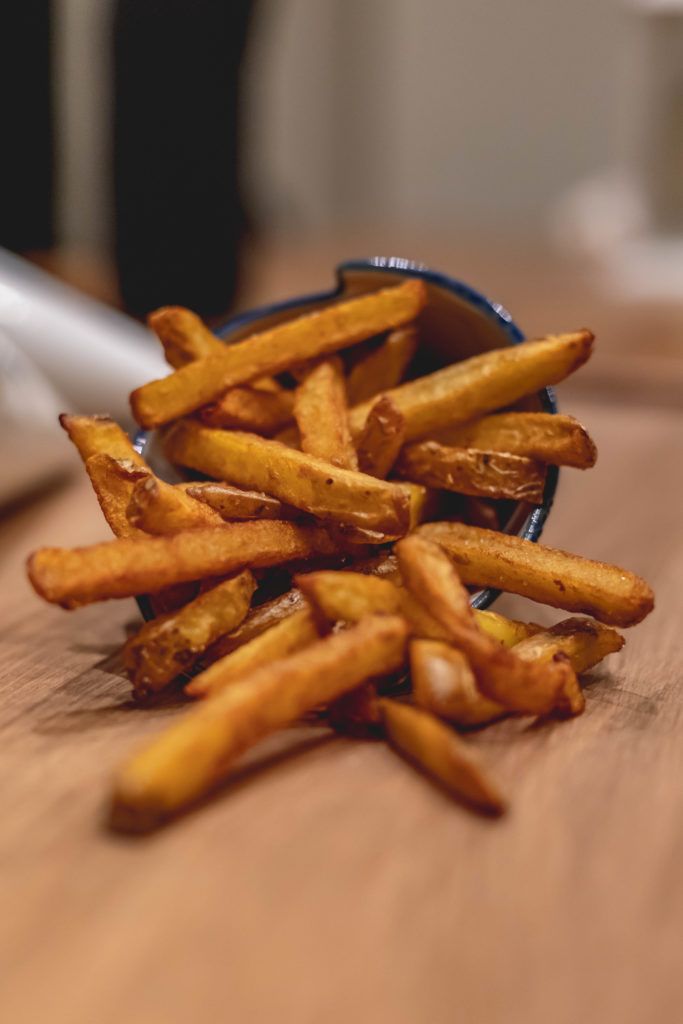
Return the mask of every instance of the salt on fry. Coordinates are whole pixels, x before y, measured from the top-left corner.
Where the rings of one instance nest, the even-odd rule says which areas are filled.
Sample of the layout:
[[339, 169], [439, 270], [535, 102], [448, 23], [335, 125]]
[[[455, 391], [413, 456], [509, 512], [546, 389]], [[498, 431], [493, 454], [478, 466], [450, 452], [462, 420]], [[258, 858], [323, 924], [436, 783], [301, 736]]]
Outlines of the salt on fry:
[[400, 617], [372, 617], [339, 634], [329, 636], [296, 653], [253, 672], [206, 701], [202, 701], [125, 764], [115, 779], [112, 813], [112, 824], [131, 831], [151, 828], [205, 794], [228, 776], [234, 762], [244, 751], [266, 735], [293, 722], [312, 709], [327, 704], [367, 680], [396, 670], [404, 662], [407, 626]]

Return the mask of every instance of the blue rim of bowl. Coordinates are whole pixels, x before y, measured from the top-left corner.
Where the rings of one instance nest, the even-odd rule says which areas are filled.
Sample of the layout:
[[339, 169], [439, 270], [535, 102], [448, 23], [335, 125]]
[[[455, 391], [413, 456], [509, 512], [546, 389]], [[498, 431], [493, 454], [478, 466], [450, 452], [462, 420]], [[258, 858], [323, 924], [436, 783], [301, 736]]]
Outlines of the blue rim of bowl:
[[[420, 278], [433, 285], [450, 291], [495, 324], [508, 338], [513, 345], [525, 340], [525, 336], [505, 307], [462, 281], [431, 269], [424, 264], [399, 257], [372, 257], [345, 261], [335, 268], [336, 286], [331, 289], [261, 306], [232, 317], [214, 330], [220, 338], [226, 338], [234, 331], [256, 320], [293, 309], [335, 299], [343, 293], [345, 273], [350, 272], [394, 272], [406, 277]], [[559, 467], [548, 466], [542, 503], [533, 507], [516, 535], [535, 543], [540, 537], [554, 501], [559, 478]], [[473, 595], [471, 603], [475, 609], [486, 609], [497, 599], [502, 591], [492, 588], [486, 588]], [[557, 413], [558, 409], [554, 389], [547, 387], [537, 393], [544, 412]], [[140, 430], [134, 438], [134, 448], [142, 455], [150, 432]], [[143, 616], [147, 619], [153, 617], [148, 599], [140, 596], [137, 600]]]

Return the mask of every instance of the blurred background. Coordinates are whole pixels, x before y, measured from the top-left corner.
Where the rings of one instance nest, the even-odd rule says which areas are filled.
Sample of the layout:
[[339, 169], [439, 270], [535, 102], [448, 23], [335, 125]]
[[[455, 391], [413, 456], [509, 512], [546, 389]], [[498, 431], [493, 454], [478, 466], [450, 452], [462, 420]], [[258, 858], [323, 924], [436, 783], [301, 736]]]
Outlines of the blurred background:
[[[475, 0], [69, 0], [23, 0], [5, 9], [2, 48], [5, 154], [0, 171], [0, 245], [88, 295], [139, 320], [161, 303], [186, 304], [215, 323], [232, 310], [330, 285], [338, 261], [373, 254], [414, 258], [467, 281], [505, 304], [528, 334], [591, 326], [599, 336], [598, 356], [570, 387], [599, 388], [610, 399], [669, 403], [680, 400], [683, 361], [683, 0], [508, 0], [484, 4]], [[128, 318], [101, 320], [93, 305], [77, 346], [79, 307], [20, 266], [5, 254], [0, 265], [0, 329], [10, 334], [24, 318], [23, 344], [74, 407], [88, 403], [60, 360], [63, 346], [93, 351], [93, 365], [107, 365], [95, 339], [108, 337], [111, 359], [118, 342], [147, 348], [137, 376], [149, 376], [155, 365], [146, 331]], [[50, 317], [60, 294], [69, 307], [61, 336]], [[42, 286], [46, 323], [33, 316]], [[112, 373], [120, 393], [131, 375]], [[18, 317], [17, 295], [32, 299]]]

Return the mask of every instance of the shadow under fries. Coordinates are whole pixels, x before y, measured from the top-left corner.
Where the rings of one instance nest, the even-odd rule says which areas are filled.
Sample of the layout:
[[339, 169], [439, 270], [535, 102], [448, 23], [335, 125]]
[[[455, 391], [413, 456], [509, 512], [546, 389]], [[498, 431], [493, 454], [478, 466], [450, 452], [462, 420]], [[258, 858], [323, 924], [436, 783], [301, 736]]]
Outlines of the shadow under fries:
[[344, 739], [326, 727], [305, 726], [305, 734], [301, 736], [302, 727], [299, 723], [264, 740], [245, 755], [226, 779], [219, 783], [193, 803], [161, 821], [156, 817], [144, 818], [138, 814], [131, 816], [124, 810], [109, 806], [104, 810], [102, 826], [114, 836], [124, 841], [145, 838], [149, 841], [155, 835], [159, 835], [179, 821], [190, 817], [218, 799], [229, 797], [255, 781], [259, 781], [285, 764], [291, 764], [302, 756], [335, 743], [343, 743]]

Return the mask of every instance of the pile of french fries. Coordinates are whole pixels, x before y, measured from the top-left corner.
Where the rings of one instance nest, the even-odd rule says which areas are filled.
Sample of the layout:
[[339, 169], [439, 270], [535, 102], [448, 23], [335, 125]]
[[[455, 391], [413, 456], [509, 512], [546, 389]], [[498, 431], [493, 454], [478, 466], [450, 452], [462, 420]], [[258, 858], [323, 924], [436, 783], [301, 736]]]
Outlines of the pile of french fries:
[[[174, 816], [222, 783], [245, 750], [263, 737], [315, 711], [334, 729], [365, 737], [380, 737], [458, 798], [486, 813], [501, 814], [507, 800], [467, 741], [466, 732], [509, 715], [578, 716], [586, 703], [578, 677], [624, 644], [616, 628], [637, 624], [654, 606], [649, 585], [628, 571], [502, 533], [511, 502], [540, 503], [548, 466], [592, 467], [597, 451], [585, 429], [570, 416], [507, 410], [521, 399], [563, 379], [589, 359], [594, 337], [585, 329], [491, 351], [416, 378], [410, 372], [419, 344], [419, 315], [429, 297], [420, 279], [329, 305], [226, 347], [190, 310], [164, 307], [149, 318], [174, 372], [133, 392], [131, 406], [140, 426], [159, 429], [167, 458], [184, 472], [184, 483], [171, 484], [157, 477], [120, 427], [109, 418], [63, 415], [61, 423], [78, 450], [115, 540], [73, 550], [43, 548], [29, 558], [28, 576], [39, 595], [68, 609], [106, 599], [145, 595], [155, 613], [126, 644], [122, 656], [136, 696], [143, 701], [172, 685], [199, 702], [123, 765], [114, 782], [111, 819], [117, 827], [145, 831]], [[469, 587], [502, 589], [572, 613], [549, 629], [471, 608]]]

